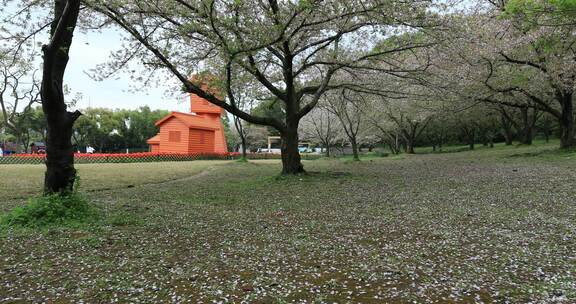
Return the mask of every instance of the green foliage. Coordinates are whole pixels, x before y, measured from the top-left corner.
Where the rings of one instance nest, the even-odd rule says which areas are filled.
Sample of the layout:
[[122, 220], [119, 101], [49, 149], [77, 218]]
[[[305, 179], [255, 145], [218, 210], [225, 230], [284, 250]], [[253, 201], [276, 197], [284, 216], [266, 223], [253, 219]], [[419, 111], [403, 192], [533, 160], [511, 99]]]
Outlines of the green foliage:
[[519, 17], [525, 23], [539, 23], [538, 20], [543, 18], [546, 20], [545, 24], [551, 25], [556, 24], [564, 24], [568, 23], [573, 24], [573, 20], [576, 16], [576, 0], [511, 0], [506, 4], [504, 17], [508, 18]]
[[34, 228], [55, 225], [64, 225], [82, 222], [95, 215], [95, 211], [83, 196], [75, 190], [67, 194], [54, 194], [38, 197], [31, 198], [26, 205], [14, 209], [0, 219], [0, 225], [7, 226], [11, 226], [30, 227]]
[[510, 0], [506, 5], [506, 11], [509, 13], [527, 13], [548, 12], [558, 14], [572, 14], [576, 13], [576, 0]]
[[302, 10], [309, 10], [313, 9], [315, 5], [316, 4], [309, 0], [299, 0], [297, 3], [298, 8]]
[[240, 158], [236, 160], [236, 162], [243, 163], [247, 163], [249, 162], [247, 158], [243, 157], [240, 157]]
[[284, 117], [284, 109], [283, 104], [280, 100], [273, 98], [275, 99], [270, 99], [262, 102], [252, 109], [251, 114], [258, 116], [265, 117], [275, 118], [282, 121]]
[[[521, 29], [524, 32], [532, 31], [544, 27], [549, 27], [564, 28], [568, 30], [576, 24], [576, 0], [565, 1], [559, 0], [512, 0], [507, 4], [504, 12], [501, 17], [513, 20]], [[550, 54], [559, 53], [563, 53], [564, 48], [563, 46], [566, 42], [566, 32], [560, 31], [554, 31], [543, 35], [538, 35], [533, 43], [532, 47], [539, 51]], [[520, 48], [516, 51], [524, 52], [529, 50]], [[559, 57], [564, 55], [558, 54]], [[523, 56], [529, 55], [525, 53]]]
[[157, 134], [158, 130], [154, 123], [169, 113], [162, 110], [151, 111], [149, 107], [145, 106], [135, 110], [115, 110], [100, 108], [90, 108], [83, 110], [83, 114], [76, 122], [74, 126], [74, 142], [81, 148], [89, 145], [95, 148], [99, 152], [115, 152], [122, 151], [127, 148], [141, 148], [143, 151], [147, 149], [146, 140]]
[[[274, 118], [280, 121], [285, 121], [285, 111], [283, 102], [275, 98], [273, 98], [262, 102], [252, 109], [251, 114], [255, 116], [264, 117]], [[273, 135], [279, 135], [278, 131], [271, 127], [267, 127], [270, 134]]]
[[408, 32], [400, 35], [395, 35], [382, 40], [376, 46], [373, 51], [374, 53], [383, 52], [404, 47], [415, 44], [425, 44], [427, 38], [424, 33], [418, 32]]
[[531, 70], [523, 69], [525, 70], [519, 70], [514, 73], [510, 76], [508, 80], [512, 85], [519, 86], [523, 86], [529, 84], [529, 83], [536, 72]]

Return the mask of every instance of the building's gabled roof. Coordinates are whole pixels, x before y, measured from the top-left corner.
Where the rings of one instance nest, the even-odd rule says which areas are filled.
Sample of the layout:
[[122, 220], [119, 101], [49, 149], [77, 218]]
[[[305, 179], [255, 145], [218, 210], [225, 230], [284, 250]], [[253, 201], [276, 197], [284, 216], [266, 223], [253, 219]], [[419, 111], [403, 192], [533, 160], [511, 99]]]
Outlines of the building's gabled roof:
[[177, 119], [191, 129], [195, 129], [214, 130], [218, 129], [219, 126], [215, 125], [210, 121], [201, 116], [195, 114], [189, 113], [175, 112], [171, 112], [170, 114], [158, 121], [154, 124], [159, 127], [164, 123], [170, 119], [173, 118]]
[[160, 135], [158, 134], [149, 139], [147, 141], [148, 144], [159, 144], [160, 142]]

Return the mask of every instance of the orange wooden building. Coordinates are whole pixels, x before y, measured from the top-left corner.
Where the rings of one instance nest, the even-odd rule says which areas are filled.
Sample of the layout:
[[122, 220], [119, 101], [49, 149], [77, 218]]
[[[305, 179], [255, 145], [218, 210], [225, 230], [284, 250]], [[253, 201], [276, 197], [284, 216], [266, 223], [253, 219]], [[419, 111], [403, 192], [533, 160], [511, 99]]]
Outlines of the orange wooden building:
[[221, 116], [225, 112], [222, 108], [215, 106], [204, 99], [194, 94], [190, 94], [191, 113], [173, 112], [155, 123], [160, 129], [159, 133], [147, 141], [151, 152], [162, 153], [176, 153], [183, 154], [206, 153], [224, 153], [228, 151]]

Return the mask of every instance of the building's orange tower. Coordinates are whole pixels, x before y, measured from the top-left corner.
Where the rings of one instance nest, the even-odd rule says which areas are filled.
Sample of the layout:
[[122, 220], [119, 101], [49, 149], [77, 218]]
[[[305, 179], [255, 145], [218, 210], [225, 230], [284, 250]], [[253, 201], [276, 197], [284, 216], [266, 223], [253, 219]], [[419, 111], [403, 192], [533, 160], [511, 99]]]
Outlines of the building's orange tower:
[[226, 140], [224, 130], [224, 126], [221, 119], [223, 113], [225, 116], [225, 111], [221, 108], [208, 102], [208, 101], [194, 94], [190, 94], [190, 110], [194, 113], [203, 118], [215, 129], [214, 144], [214, 153], [223, 153], [228, 152]]

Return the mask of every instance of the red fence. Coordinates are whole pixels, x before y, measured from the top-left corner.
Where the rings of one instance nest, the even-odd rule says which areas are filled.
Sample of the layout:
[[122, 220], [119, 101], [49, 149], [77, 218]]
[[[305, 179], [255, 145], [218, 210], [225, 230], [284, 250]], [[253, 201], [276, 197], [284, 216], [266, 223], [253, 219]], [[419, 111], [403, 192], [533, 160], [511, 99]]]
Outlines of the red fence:
[[[176, 161], [211, 160], [232, 160], [241, 158], [241, 154], [237, 152], [225, 153], [209, 153], [187, 154], [154, 153], [150, 152], [142, 152], [144, 153], [116, 154], [106, 154], [102, 153], [92, 154], [81, 153], [75, 154], [75, 163], [81, 164], [86, 163], [128, 163], [151, 162]], [[4, 157], [0, 157], [0, 164], [43, 164], [45, 161], [45, 155], [41, 154], [13, 154]], [[251, 153], [247, 155], [249, 159], [279, 159], [282, 157], [278, 154]], [[303, 154], [302, 159], [315, 159], [320, 156], [314, 155], [307, 155]]]

